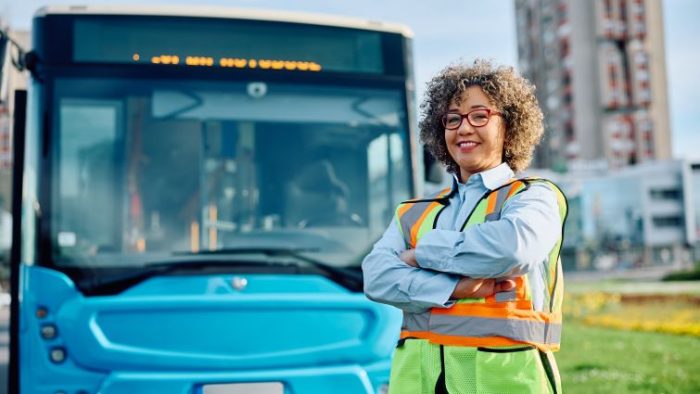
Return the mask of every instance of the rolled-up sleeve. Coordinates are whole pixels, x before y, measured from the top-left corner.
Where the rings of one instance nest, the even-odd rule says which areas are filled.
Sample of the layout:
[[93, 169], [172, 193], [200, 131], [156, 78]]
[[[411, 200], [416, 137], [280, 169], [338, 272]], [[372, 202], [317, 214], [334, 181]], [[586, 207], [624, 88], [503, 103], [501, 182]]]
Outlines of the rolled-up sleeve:
[[427, 269], [477, 278], [497, 278], [523, 275], [530, 271], [534, 264], [543, 263], [561, 235], [562, 227], [556, 193], [543, 183], [533, 183], [524, 191], [511, 198], [504, 207], [499, 220], [471, 226], [463, 231], [456, 231], [436, 229], [430, 231], [421, 238], [416, 249], [416, 257], [420, 266]]
[[457, 276], [413, 267], [406, 264], [399, 258], [400, 253], [406, 249], [405, 244], [395, 221], [392, 222], [382, 237], [375, 245], [373, 249], [363, 262], [362, 267], [364, 279], [364, 291], [368, 298], [374, 301], [390, 305], [408, 312], [421, 312], [433, 307], [446, 307], [452, 304], [449, 299], [459, 279]]

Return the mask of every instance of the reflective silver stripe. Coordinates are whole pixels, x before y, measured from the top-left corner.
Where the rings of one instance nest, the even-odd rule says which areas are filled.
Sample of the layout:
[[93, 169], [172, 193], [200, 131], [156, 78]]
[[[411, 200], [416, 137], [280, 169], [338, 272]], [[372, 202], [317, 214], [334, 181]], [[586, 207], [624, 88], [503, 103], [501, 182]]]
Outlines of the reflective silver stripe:
[[411, 235], [411, 228], [418, 220], [425, 211], [431, 202], [418, 202], [413, 204], [412, 202], [413, 206], [401, 216], [400, 221], [404, 239], [407, 245], [410, 245]]
[[434, 201], [451, 193], [451, 190], [446, 192], [442, 190], [429, 196], [424, 200], [413, 202], [409, 201], [404, 204], [412, 204], [412, 207], [407, 210], [399, 219], [401, 228], [406, 245], [410, 245], [411, 237], [411, 229], [416, 223], [427, 209]]
[[546, 344], [559, 344], [561, 335], [561, 324], [546, 323], [524, 320], [487, 318], [446, 315], [433, 315], [430, 320], [430, 331], [438, 334], [468, 337], [483, 337], [500, 336], [523, 342], [532, 342]]
[[495, 300], [498, 302], [514, 301], [517, 297], [517, 295], [515, 291], [510, 291], [508, 292], [500, 292], [495, 294]]
[[429, 327], [430, 311], [419, 313], [414, 313], [404, 312], [403, 319], [402, 330], [411, 331], [428, 331]]
[[495, 221], [500, 219], [500, 213], [501, 212], [497, 211], [486, 215], [485, 220], [486, 221]]
[[485, 221], [492, 221], [499, 220], [501, 213], [503, 205], [512, 186], [512, 183], [507, 186], [508, 187], [503, 187], [496, 191], [497, 195], [496, 199], [495, 208], [493, 212], [485, 216]]

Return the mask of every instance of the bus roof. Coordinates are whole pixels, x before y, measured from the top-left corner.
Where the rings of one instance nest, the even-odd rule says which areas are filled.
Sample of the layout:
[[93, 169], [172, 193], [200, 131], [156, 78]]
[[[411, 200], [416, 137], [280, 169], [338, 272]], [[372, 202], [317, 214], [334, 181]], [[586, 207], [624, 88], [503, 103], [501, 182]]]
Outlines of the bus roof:
[[172, 6], [168, 5], [150, 6], [96, 5], [74, 5], [70, 6], [45, 6], [37, 10], [35, 17], [60, 14], [67, 15], [140, 15], [163, 16], [176, 16], [210, 18], [224, 18], [269, 21], [298, 23], [327, 26], [333, 26], [387, 32], [401, 34], [406, 37], [413, 37], [412, 31], [405, 25], [330, 15], [282, 11], [209, 6]]

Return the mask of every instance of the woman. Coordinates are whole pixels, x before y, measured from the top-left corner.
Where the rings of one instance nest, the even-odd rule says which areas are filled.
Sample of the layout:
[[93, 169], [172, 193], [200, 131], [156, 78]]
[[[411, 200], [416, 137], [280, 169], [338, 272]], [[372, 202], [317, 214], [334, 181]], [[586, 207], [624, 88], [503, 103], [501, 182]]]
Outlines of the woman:
[[422, 107], [421, 138], [428, 150], [454, 175], [453, 186], [426, 198], [404, 202], [397, 208], [395, 218], [363, 263], [365, 292], [370, 299], [398, 307], [405, 312], [401, 335], [392, 364], [390, 393], [524, 393], [561, 392], [558, 371], [551, 351], [558, 350], [561, 327], [562, 278], [559, 257], [567, 201], [552, 182], [534, 178], [516, 179], [513, 174], [526, 168], [543, 132], [542, 115], [534, 95], [534, 87], [510, 68], [493, 66], [484, 60], [470, 64], [459, 64], [447, 67], [429, 82]]

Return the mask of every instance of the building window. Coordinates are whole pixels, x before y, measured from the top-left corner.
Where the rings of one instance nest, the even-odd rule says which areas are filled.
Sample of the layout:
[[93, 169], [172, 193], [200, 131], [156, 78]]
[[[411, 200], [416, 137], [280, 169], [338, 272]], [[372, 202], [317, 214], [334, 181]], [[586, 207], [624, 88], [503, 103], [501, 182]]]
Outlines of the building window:
[[663, 228], [676, 227], [680, 227], [683, 225], [683, 221], [681, 217], [677, 216], [668, 216], [666, 217], [653, 217], [652, 220], [655, 227]]
[[612, 4], [612, 0], [604, 0], [605, 16], [606, 18], [611, 19], [612, 19], [613, 9]]
[[677, 189], [651, 189], [650, 192], [650, 197], [654, 200], [677, 200], [675, 201], [681, 200], [681, 191]]

